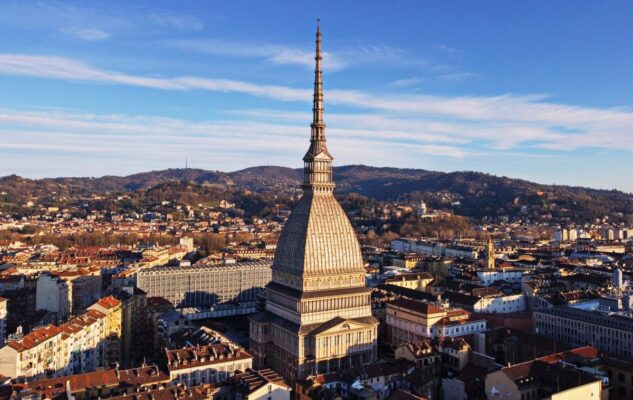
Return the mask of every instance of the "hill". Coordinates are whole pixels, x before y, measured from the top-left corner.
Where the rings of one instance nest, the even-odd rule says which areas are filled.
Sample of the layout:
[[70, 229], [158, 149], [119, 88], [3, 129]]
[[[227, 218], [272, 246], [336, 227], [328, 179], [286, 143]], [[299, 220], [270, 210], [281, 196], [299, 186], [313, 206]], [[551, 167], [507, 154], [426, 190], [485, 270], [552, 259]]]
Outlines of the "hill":
[[[355, 193], [380, 201], [418, 201], [423, 199], [433, 208], [451, 210], [458, 214], [479, 219], [489, 217], [507, 216], [511, 218], [524, 217], [541, 220], [584, 222], [608, 216], [615, 221], [633, 221], [633, 194], [612, 190], [602, 190], [578, 187], [539, 184], [527, 181], [475, 172], [458, 172], [446, 173], [416, 169], [381, 168], [358, 165], [335, 167], [334, 176], [339, 194]], [[12, 175], [0, 178], [0, 191], [4, 194], [1, 200], [3, 204], [22, 204], [30, 198], [63, 200], [85, 196], [102, 195], [148, 190], [169, 182], [188, 182], [187, 189], [195, 191], [197, 186], [207, 188], [212, 187], [221, 191], [247, 190], [264, 194], [281, 195], [295, 193], [301, 182], [302, 174], [300, 169], [271, 166], [261, 166], [228, 173], [195, 169], [174, 169], [146, 172], [123, 177], [107, 176], [96, 178], [56, 178], [33, 180]]]

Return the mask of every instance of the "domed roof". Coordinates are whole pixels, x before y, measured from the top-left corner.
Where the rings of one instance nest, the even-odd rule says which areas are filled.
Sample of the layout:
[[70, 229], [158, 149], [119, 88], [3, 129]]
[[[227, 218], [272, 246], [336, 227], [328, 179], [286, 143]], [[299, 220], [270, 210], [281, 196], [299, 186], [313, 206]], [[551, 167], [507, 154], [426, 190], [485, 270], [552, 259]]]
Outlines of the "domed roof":
[[351, 273], [364, 273], [363, 262], [359, 244], [354, 230], [346, 214], [331, 192], [307, 191], [292, 212], [283, 230], [279, 239], [273, 264], [273, 270], [304, 277]]
[[363, 261], [358, 241], [354, 230], [347, 216], [333, 194], [334, 184], [332, 177], [332, 158], [326, 145], [322, 87], [321, 54], [321, 33], [317, 28], [316, 49], [316, 61], [310, 146], [304, 158], [304, 195], [295, 207], [285, 225], [279, 239], [273, 264], [273, 282], [300, 290], [312, 290], [364, 286], [364, 274]]

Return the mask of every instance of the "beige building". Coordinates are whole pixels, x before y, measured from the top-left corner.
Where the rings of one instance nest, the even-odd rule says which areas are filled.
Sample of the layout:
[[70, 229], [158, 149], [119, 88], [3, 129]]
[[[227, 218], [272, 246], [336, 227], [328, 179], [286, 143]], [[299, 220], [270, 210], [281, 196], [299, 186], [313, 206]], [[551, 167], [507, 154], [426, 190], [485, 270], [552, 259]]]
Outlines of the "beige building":
[[117, 361], [113, 357], [118, 355], [118, 350], [113, 353], [111, 337], [117, 326], [120, 332], [121, 321], [120, 304], [116, 299], [104, 298], [100, 303], [118, 303], [118, 314], [116, 304], [112, 308], [97, 306], [91, 307], [84, 313], [59, 326], [51, 325], [36, 329], [19, 340], [11, 341], [5, 346], [0, 349], [0, 374], [23, 381], [27, 381], [47, 377], [54, 377], [91, 371]]
[[472, 319], [470, 313], [462, 309], [449, 307], [444, 304], [434, 304], [401, 298], [387, 302], [386, 308], [387, 342], [394, 346], [398, 346], [408, 342], [412, 342], [437, 337], [458, 337], [486, 331], [486, 320]]
[[378, 321], [371, 315], [370, 290], [365, 285], [364, 264], [356, 234], [347, 216], [333, 194], [332, 157], [326, 147], [321, 68], [321, 34], [317, 29], [316, 68], [310, 146], [304, 158], [304, 172], [303, 195], [288, 219], [280, 236], [272, 268], [272, 281], [267, 287], [266, 310], [251, 317], [250, 328], [251, 350], [258, 368], [272, 367], [291, 382], [311, 374], [320, 374], [372, 362], [376, 360], [377, 329]]
[[417, 290], [424, 291], [427, 285], [435, 279], [431, 274], [425, 272], [423, 273], [411, 273], [401, 274], [389, 279], [384, 282], [387, 284], [394, 285], [411, 289]]

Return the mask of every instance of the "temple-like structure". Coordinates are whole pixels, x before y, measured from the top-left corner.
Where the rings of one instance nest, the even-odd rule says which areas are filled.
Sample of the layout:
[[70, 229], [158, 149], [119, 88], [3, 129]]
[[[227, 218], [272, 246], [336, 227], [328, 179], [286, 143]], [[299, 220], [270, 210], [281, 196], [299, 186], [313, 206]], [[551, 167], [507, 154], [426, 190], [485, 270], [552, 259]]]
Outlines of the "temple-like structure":
[[304, 157], [304, 170], [303, 195], [288, 219], [279, 239], [272, 269], [272, 281], [267, 287], [266, 310], [250, 318], [250, 341], [257, 368], [272, 367], [291, 382], [312, 374], [328, 373], [343, 368], [376, 361], [377, 330], [378, 322], [371, 314], [370, 291], [365, 284], [365, 272], [359, 244], [354, 230], [347, 216], [333, 194], [332, 164], [333, 158], [327, 149], [323, 108], [321, 34], [317, 27], [316, 42], [316, 62], [310, 146]]

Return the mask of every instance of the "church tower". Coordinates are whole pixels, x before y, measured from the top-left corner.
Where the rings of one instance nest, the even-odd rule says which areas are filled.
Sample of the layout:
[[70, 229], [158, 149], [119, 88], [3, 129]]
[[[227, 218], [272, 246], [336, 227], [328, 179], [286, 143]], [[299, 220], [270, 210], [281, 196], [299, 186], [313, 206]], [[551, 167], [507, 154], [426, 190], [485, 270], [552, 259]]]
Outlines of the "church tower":
[[495, 257], [494, 253], [495, 251], [494, 242], [491, 235], [487, 235], [486, 257], [486, 265], [487, 269], [491, 270], [495, 268]]
[[358, 240], [349, 219], [333, 194], [332, 164], [333, 158], [327, 149], [323, 106], [321, 32], [317, 26], [314, 89], [310, 145], [303, 159], [304, 165], [303, 196], [291, 213], [280, 235], [272, 268], [272, 281], [267, 287], [266, 310], [250, 317], [250, 342], [256, 368], [273, 367], [291, 383], [308, 375], [325, 373], [376, 361], [377, 330], [378, 322], [371, 314], [370, 291], [365, 285], [365, 270]]

